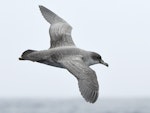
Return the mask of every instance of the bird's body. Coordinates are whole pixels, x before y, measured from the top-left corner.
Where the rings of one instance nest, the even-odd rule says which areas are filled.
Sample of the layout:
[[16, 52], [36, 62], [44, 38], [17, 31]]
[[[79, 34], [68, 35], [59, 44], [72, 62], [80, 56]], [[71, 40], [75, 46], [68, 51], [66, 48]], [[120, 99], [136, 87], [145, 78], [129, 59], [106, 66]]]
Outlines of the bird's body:
[[23, 53], [20, 59], [21, 60], [29, 60], [35, 62], [37, 62], [53, 66], [66, 69], [71, 73], [77, 78], [80, 91], [82, 95], [88, 103], [89, 102], [93, 103], [97, 100], [99, 87], [95, 71], [92, 70], [89, 66], [91, 65], [100, 63], [105, 65], [108, 66], [108, 64], [103, 61], [100, 55], [94, 52], [83, 50], [79, 48], [77, 48], [72, 39], [71, 34], [72, 27], [64, 20], [48, 9], [43, 6], [40, 6], [40, 9], [44, 17], [51, 25], [49, 32], [50, 34], [51, 39], [50, 48], [47, 50], [43, 50], [39, 51], [35, 50], [28, 50], [24, 52]]
[[25, 51], [25, 53], [29, 51], [33, 51], [31, 53], [26, 56], [27, 57], [23, 59], [26, 60], [30, 60], [36, 62], [42, 63], [53, 66], [57, 67], [64, 68], [63, 65], [62, 66], [59, 62], [65, 58], [66, 57], [73, 57], [73, 56], [82, 58], [85, 64], [89, 66], [93, 64], [94, 63], [91, 57], [90, 57], [92, 53], [93, 52], [86, 51], [78, 48], [74, 46], [64, 46], [66, 47], [62, 47], [52, 48], [47, 50], [43, 50], [39, 51], [29, 50]]

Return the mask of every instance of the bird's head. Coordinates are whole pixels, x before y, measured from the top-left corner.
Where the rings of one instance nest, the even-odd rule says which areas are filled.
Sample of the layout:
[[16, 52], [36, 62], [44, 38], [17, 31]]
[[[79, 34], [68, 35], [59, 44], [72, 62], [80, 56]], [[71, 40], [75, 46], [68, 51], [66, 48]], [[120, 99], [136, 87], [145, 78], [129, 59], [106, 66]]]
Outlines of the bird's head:
[[109, 66], [108, 63], [104, 62], [101, 56], [101, 55], [98, 54], [94, 52], [92, 52], [92, 59], [96, 62], [94, 63], [99, 63], [104, 65], [108, 67]]

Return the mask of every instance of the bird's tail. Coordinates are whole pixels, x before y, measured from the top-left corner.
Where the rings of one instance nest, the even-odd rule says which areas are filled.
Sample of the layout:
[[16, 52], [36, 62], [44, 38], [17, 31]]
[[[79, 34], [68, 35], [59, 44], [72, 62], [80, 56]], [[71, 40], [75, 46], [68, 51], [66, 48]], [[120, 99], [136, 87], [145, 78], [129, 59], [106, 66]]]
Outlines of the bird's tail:
[[33, 52], [35, 52], [35, 50], [26, 50], [26, 51], [22, 53], [21, 58], [20, 56], [19, 60], [28, 60], [28, 55]]

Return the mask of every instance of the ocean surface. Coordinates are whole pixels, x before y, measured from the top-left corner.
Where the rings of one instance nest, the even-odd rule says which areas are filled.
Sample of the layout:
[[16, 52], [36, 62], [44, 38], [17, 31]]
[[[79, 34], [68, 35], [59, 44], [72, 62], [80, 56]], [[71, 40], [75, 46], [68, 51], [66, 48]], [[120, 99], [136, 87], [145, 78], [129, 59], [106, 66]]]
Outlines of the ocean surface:
[[86, 102], [81, 98], [82, 99], [56, 99], [58, 100], [50, 99], [0, 99], [0, 113], [150, 113], [150, 99], [109, 99], [99, 99], [95, 104], [91, 104]]

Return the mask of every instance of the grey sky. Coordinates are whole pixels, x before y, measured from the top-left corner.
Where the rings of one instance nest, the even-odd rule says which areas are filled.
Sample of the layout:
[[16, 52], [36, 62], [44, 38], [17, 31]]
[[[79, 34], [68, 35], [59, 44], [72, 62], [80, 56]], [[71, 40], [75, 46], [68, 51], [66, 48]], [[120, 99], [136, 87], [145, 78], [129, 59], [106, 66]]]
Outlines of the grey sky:
[[100, 97], [143, 97], [150, 96], [150, 30], [150, 0], [100, 0], [73, 0], [75, 1], [67, 0], [47, 0], [41, 2], [33, 0], [12, 0], [14, 1], [6, 0], [0, 2], [0, 12], [1, 16], [0, 20], [0, 49], [1, 53], [0, 62], [0, 98], [7, 97], [42, 97], [57, 98], [80, 97], [80, 93], [78, 89], [77, 81], [68, 71], [28, 61], [24, 62], [19, 61], [18, 58], [24, 50], [29, 49], [41, 50], [49, 48], [49, 36], [48, 31], [49, 25], [42, 16], [37, 5], [43, 5], [50, 9], [63, 18], [72, 25], [73, 29], [72, 34], [73, 39], [77, 46], [83, 49], [99, 52], [104, 60], [109, 63], [110, 67], [106, 68], [105, 66], [99, 65], [91, 66], [96, 71], [100, 87]]

